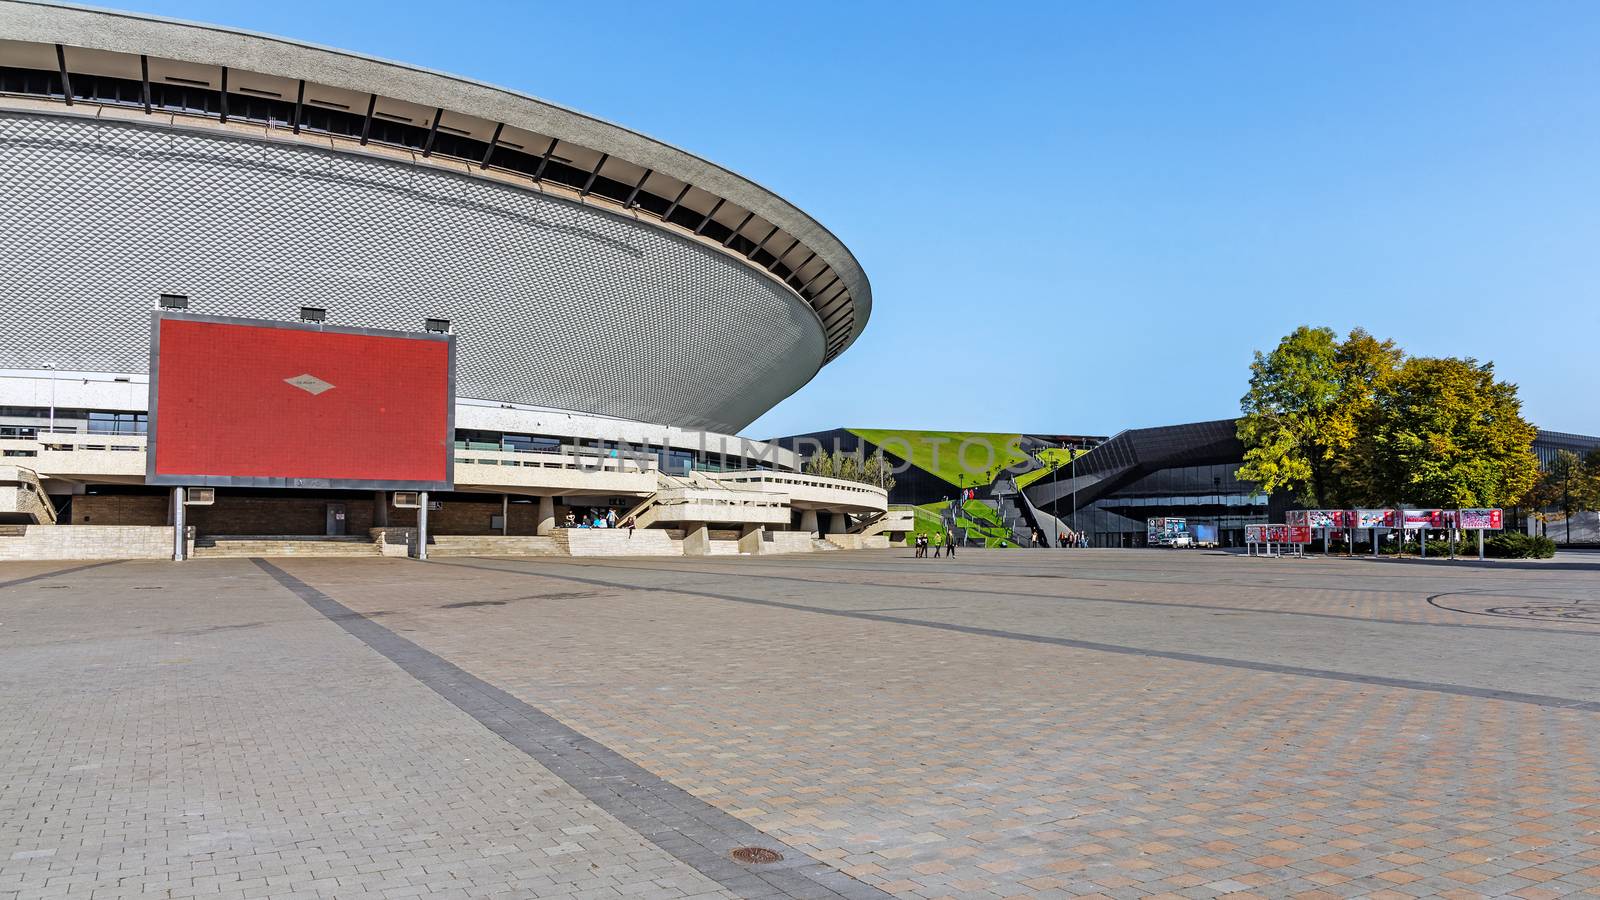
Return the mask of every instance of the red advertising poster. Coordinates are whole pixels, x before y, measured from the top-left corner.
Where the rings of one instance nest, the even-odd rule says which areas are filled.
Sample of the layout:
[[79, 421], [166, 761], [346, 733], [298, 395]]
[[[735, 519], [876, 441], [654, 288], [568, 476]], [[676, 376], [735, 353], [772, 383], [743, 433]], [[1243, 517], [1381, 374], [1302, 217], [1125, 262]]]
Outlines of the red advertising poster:
[[1476, 509], [1462, 509], [1457, 511], [1457, 517], [1458, 527], [1465, 529], [1476, 529], [1499, 530], [1503, 529], [1503, 510], [1494, 508], [1478, 508]]
[[1390, 528], [1395, 527], [1396, 518], [1394, 509], [1362, 509], [1354, 511], [1354, 526], [1358, 528]]
[[1265, 540], [1270, 543], [1286, 543], [1289, 539], [1289, 531], [1288, 526], [1280, 524], [1270, 524], [1264, 526], [1266, 534]]
[[1444, 511], [1437, 509], [1419, 510], [1413, 509], [1401, 510], [1402, 527], [1406, 529], [1423, 529], [1442, 528], [1445, 524]]
[[1289, 511], [1286, 516], [1286, 523], [1290, 525], [1305, 525], [1313, 529], [1338, 528], [1347, 527], [1353, 520], [1352, 512], [1345, 510], [1304, 510], [1302, 511]]
[[249, 320], [157, 315], [153, 328], [147, 482], [152, 484], [407, 489], [448, 489], [452, 478], [453, 400], [453, 336], [370, 331]]
[[1304, 525], [1287, 525], [1288, 537], [1288, 542], [1295, 544], [1307, 544], [1311, 543], [1311, 527]]

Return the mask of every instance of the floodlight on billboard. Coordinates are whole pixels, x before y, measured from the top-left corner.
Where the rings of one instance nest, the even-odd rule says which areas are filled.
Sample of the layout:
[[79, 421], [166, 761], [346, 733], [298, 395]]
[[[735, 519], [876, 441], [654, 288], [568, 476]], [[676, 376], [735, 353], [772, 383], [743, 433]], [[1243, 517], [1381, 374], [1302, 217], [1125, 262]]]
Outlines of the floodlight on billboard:
[[393, 490], [448, 490], [452, 486], [454, 413], [454, 335], [343, 328], [295, 323], [198, 316], [159, 310], [153, 314], [146, 480], [149, 484]]

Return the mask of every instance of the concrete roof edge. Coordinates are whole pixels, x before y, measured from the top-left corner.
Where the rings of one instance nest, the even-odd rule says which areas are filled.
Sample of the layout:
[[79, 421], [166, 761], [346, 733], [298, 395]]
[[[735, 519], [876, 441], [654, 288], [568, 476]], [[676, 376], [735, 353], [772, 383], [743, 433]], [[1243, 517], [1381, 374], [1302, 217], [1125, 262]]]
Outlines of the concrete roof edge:
[[210, 24], [177, 20], [124, 11], [35, 0], [0, 0], [0, 36], [17, 41], [52, 43], [242, 69], [373, 94], [507, 124], [570, 141], [684, 181], [752, 211], [803, 241], [832, 267], [848, 287], [856, 310], [849, 347], [863, 331], [873, 308], [870, 283], [854, 255], [831, 231], [788, 201], [754, 181], [686, 151], [633, 130], [510, 89], [402, 63], [288, 38]]

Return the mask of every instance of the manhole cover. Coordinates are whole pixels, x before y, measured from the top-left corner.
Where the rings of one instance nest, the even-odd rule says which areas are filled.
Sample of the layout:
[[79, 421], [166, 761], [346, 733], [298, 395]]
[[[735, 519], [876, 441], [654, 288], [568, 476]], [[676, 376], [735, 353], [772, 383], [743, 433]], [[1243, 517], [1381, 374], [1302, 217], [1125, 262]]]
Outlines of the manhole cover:
[[769, 864], [783, 860], [782, 854], [772, 849], [760, 847], [742, 847], [733, 850], [731, 854], [734, 859], [740, 862], [750, 864]]

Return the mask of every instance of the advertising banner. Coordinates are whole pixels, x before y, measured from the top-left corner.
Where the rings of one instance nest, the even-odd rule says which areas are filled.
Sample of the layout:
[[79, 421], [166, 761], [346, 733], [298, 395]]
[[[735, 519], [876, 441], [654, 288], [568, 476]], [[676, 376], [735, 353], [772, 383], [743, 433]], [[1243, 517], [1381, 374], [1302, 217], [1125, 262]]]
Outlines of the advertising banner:
[[1407, 509], [1400, 511], [1403, 528], [1410, 530], [1444, 528], [1445, 524], [1444, 510], [1434, 509]]
[[1289, 531], [1288, 526], [1281, 524], [1270, 524], [1265, 526], [1265, 540], [1270, 543], [1285, 543], [1289, 542]]
[[1474, 529], [1499, 530], [1503, 529], [1503, 510], [1496, 508], [1475, 508], [1471, 509], [1463, 509], [1456, 511], [1456, 526], [1463, 529]]
[[1290, 525], [1304, 525], [1317, 530], [1350, 527], [1354, 521], [1353, 512], [1346, 510], [1292, 510], [1286, 514], [1286, 523]]
[[1352, 511], [1355, 519], [1354, 528], [1390, 528], [1395, 527], [1396, 518], [1394, 509], [1360, 509]]
[[1312, 529], [1308, 526], [1304, 525], [1287, 525], [1287, 539], [1289, 543], [1298, 544], [1311, 544], [1311, 539]]
[[1188, 533], [1187, 520], [1183, 517], [1152, 517], [1147, 519], [1147, 544], [1153, 546], [1173, 538]]
[[1256, 524], [1246, 525], [1245, 534], [1246, 543], [1266, 543], [1265, 530], [1267, 526]]
[[152, 321], [149, 435], [146, 481], [151, 484], [409, 490], [449, 490], [453, 472], [453, 335], [336, 328], [317, 325], [157, 313]]

